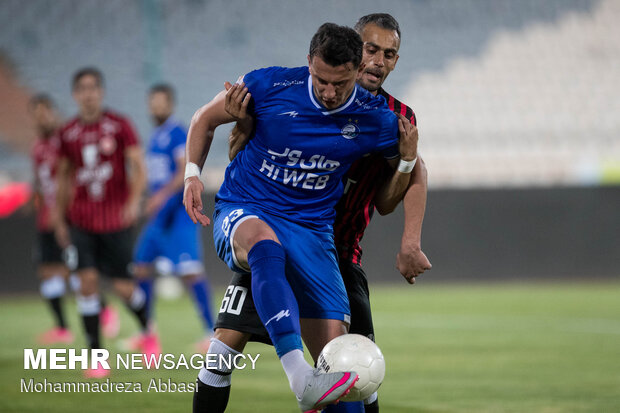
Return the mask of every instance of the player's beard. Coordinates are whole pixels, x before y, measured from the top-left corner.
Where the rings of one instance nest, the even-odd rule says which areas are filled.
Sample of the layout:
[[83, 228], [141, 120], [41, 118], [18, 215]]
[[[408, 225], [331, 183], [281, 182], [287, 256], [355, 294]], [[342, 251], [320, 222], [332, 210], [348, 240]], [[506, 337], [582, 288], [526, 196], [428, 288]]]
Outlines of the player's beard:
[[169, 116], [153, 116], [153, 120], [156, 125], [159, 126], [160, 126], [165, 123]]

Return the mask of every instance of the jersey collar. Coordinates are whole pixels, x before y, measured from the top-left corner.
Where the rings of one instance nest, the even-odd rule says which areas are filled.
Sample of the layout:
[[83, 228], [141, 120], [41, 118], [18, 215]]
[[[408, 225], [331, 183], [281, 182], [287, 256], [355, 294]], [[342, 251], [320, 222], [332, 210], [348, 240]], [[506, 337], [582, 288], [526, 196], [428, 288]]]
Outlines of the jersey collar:
[[330, 115], [342, 111], [348, 107], [352, 104], [356, 96], [357, 90], [357, 83], [355, 86], [348, 101], [341, 106], [335, 109], [329, 110], [325, 110], [326, 108], [321, 105], [317, 102], [313, 92], [312, 81], [311, 75], [309, 75], [308, 80], [308, 92], [311, 100], [315, 107], [320, 110], [323, 115]]

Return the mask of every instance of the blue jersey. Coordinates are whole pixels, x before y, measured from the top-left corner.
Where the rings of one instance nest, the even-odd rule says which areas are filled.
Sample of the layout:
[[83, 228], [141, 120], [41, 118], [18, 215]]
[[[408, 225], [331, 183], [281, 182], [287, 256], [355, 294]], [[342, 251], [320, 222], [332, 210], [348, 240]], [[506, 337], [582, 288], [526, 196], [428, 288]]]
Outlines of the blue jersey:
[[314, 95], [311, 78], [307, 67], [292, 68], [272, 67], [254, 71], [244, 76], [244, 81], [253, 98], [250, 110], [255, 118], [255, 132], [245, 149], [237, 155], [227, 169], [224, 182], [215, 199], [221, 201], [253, 205], [268, 213], [310, 226], [332, 225], [335, 215], [334, 207], [343, 192], [342, 178], [354, 161], [368, 153], [380, 151], [388, 158], [398, 156], [398, 120], [383, 98], [374, 96], [364, 89], [356, 85], [351, 95], [341, 107], [329, 110], [320, 105]]
[[177, 165], [175, 160], [184, 155], [187, 134], [183, 125], [170, 116], [165, 122], [154, 130], [151, 136], [146, 157], [146, 162], [148, 173], [148, 184], [151, 195], [167, 184], [174, 176], [177, 170]]

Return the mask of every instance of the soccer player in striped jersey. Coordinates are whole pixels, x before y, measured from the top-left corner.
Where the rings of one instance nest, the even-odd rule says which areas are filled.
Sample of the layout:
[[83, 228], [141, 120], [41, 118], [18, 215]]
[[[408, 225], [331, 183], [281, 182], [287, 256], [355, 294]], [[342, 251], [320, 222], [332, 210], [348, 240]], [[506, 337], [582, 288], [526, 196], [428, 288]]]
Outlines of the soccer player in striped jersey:
[[[397, 267], [408, 282], [413, 284], [416, 277], [432, 267], [421, 248], [421, 230], [426, 201], [426, 167], [420, 158], [415, 164], [405, 196], [394, 197], [395, 192], [384, 182], [389, 181], [392, 171], [381, 156], [370, 155], [355, 162], [345, 177], [345, 192], [336, 207], [337, 215], [334, 227], [335, 242], [338, 250], [340, 271], [346, 287], [351, 309], [351, 324], [349, 332], [365, 335], [374, 340], [374, 331], [371, 314], [367, 279], [361, 264], [362, 251], [359, 243], [376, 207], [380, 214], [390, 213], [402, 199], [404, 205], [405, 220], [401, 249], [397, 256]], [[355, 26], [364, 43], [363, 54], [364, 68], [357, 82], [375, 95], [383, 95], [391, 110], [404, 116], [415, 126], [417, 122], [413, 110], [386, 92], [381, 86], [397, 62], [401, 33], [397, 22], [390, 14], [378, 13], [361, 17]], [[214, 346], [224, 352], [236, 353], [242, 351], [249, 340], [270, 343], [269, 337], [261, 323], [253, 304], [249, 277], [235, 274], [226, 292], [216, 325]], [[202, 388], [203, 395], [195, 395], [194, 412], [220, 413], [224, 411], [230, 390], [230, 374], [218, 387], [208, 386]], [[245, 145], [253, 126], [251, 118], [237, 123], [231, 136], [229, 156], [232, 160]], [[237, 117], [245, 118], [244, 112], [249, 102], [236, 85], [237, 92], [227, 97], [227, 109]], [[376, 393], [364, 402], [365, 413], [379, 412], [378, 402]]]
[[[61, 246], [67, 247], [70, 238], [77, 251], [77, 272], [80, 278], [81, 286], [77, 302], [90, 348], [101, 348], [99, 322], [101, 309], [99, 296], [98, 277], [102, 273], [112, 278], [113, 287], [137, 319], [145, 336], [142, 351], [147, 354], [159, 352], [159, 345], [154, 335], [149, 332], [144, 292], [134, 282], [128, 268], [132, 258], [133, 235], [132, 228], [140, 213], [139, 206], [140, 198], [145, 186], [146, 176], [142, 153], [137, 136], [131, 124], [126, 118], [103, 107], [103, 77], [100, 71], [94, 68], [83, 68], [73, 76], [72, 87], [73, 97], [79, 108], [79, 114], [59, 130], [60, 156], [58, 168], [58, 185], [54, 218], [56, 237]], [[110, 372], [100, 367], [85, 371], [87, 377], [106, 377]], [[70, 187], [75, 191], [71, 203], [67, 203]]]
[[66, 287], [66, 280], [69, 275], [69, 271], [62, 259], [62, 251], [55, 239], [50, 214], [55, 202], [56, 190], [55, 178], [59, 153], [59, 141], [56, 134], [60, 121], [53, 102], [49, 96], [41, 94], [33, 97], [30, 102], [30, 111], [35, 122], [39, 135], [32, 148], [31, 155], [34, 171], [34, 203], [36, 211], [37, 245], [35, 254], [37, 263], [37, 273], [41, 279], [40, 288], [41, 295], [49, 303], [56, 322], [56, 326], [40, 335], [37, 340], [42, 344], [73, 343], [73, 334], [68, 330], [61, 299], [65, 295]]

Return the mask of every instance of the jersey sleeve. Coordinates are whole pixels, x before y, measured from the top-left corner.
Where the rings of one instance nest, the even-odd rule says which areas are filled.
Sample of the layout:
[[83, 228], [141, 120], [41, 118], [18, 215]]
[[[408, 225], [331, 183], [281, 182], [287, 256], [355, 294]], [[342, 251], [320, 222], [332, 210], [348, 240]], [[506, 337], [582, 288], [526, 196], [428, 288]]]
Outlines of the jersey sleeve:
[[396, 158], [400, 155], [399, 152], [398, 139], [399, 135], [398, 126], [398, 119], [390, 110], [382, 119], [382, 126], [377, 145], [377, 151], [381, 152], [386, 159], [392, 159]]

